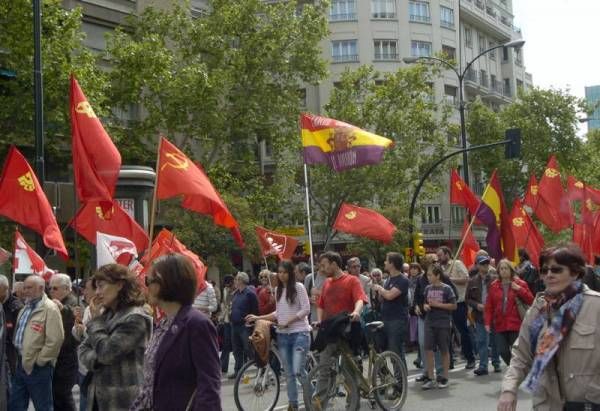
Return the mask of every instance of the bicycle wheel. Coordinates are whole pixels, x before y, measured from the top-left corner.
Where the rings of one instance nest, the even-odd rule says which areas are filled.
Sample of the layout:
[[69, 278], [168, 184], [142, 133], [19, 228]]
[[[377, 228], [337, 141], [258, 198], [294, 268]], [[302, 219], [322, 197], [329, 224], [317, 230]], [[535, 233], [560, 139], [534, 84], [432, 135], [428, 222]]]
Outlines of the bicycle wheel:
[[[349, 410], [354, 411], [359, 410], [360, 400], [357, 384], [353, 377], [344, 368], [340, 374], [336, 369], [338, 364], [321, 364], [313, 368], [308, 375], [303, 391], [305, 409], [308, 411], [344, 411]], [[321, 392], [317, 392], [317, 381], [322, 380], [318, 387], [322, 387]]]
[[255, 361], [251, 360], [244, 365], [236, 377], [234, 385], [234, 399], [238, 410], [243, 411], [270, 411], [274, 409], [277, 403], [280, 392], [280, 383], [279, 376], [268, 363], [265, 367], [258, 367]]
[[371, 378], [371, 382], [374, 389], [374, 397], [379, 406], [384, 410], [400, 410], [406, 401], [407, 391], [407, 369], [400, 356], [393, 352], [389, 351], [385, 351], [377, 356], [373, 369]]

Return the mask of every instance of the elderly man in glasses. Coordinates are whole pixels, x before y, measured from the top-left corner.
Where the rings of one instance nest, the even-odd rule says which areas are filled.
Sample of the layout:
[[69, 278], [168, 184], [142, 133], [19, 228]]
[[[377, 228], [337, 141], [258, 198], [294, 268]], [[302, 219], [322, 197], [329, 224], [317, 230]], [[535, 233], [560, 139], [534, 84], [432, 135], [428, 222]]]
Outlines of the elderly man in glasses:
[[72, 292], [72, 285], [70, 277], [66, 274], [61, 273], [53, 275], [50, 281], [50, 296], [60, 310], [65, 337], [58, 357], [53, 377], [53, 401], [55, 410], [75, 411], [76, 409], [72, 393], [73, 386], [77, 383], [78, 373], [77, 349], [80, 342], [72, 335], [72, 329], [75, 323], [75, 312], [79, 304]]

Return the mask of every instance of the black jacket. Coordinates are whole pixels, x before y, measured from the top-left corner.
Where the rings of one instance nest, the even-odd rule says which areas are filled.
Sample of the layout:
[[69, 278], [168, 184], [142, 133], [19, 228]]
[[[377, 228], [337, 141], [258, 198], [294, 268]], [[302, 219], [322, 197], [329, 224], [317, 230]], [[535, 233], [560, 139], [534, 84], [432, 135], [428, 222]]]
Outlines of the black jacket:
[[61, 302], [64, 306], [61, 310], [61, 314], [64, 331], [64, 340], [56, 363], [55, 374], [61, 376], [67, 374], [72, 375], [76, 375], [78, 368], [77, 350], [80, 342], [72, 335], [72, 329], [74, 325], [74, 308], [78, 306], [77, 300], [75, 296], [69, 293]]
[[16, 322], [18, 314], [25, 304], [14, 295], [10, 294], [7, 300], [3, 304], [3, 308], [5, 317], [6, 329], [6, 355], [11, 373], [13, 375], [15, 375], [17, 354], [16, 349], [13, 344], [13, 334], [16, 327]]

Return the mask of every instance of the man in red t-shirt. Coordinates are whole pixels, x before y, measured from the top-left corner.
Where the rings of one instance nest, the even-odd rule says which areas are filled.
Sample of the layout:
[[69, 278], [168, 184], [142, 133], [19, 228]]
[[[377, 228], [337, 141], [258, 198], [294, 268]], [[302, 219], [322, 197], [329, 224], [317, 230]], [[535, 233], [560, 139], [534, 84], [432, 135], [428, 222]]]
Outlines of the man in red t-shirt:
[[[319, 323], [340, 313], [345, 311], [350, 313], [351, 321], [358, 322], [364, 304], [368, 301], [358, 278], [342, 271], [342, 258], [337, 252], [328, 251], [319, 256], [319, 270], [327, 276], [322, 288], [320, 297], [317, 303], [317, 318]], [[314, 409], [318, 410], [327, 408], [327, 393], [329, 389], [328, 383], [329, 377], [323, 373], [318, 378], [315, 391], [312, 399]], [[331, 362], [337, 350], [337, 344], [328, 344], [319, 357], [319, 364], [327, 364]]]

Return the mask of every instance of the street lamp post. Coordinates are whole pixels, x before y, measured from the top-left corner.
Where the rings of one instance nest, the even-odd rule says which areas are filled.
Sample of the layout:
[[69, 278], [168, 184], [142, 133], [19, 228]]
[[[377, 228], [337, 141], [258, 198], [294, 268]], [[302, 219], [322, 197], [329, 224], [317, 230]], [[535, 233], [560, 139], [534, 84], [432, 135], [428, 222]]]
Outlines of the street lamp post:
[[427, 60], [436, 61], [442, 64], [455, 73], [457, 77], [459, 86], [459, 109], [461, 133], [461, 143], [463, 163], [463, 175], [466, 185], [469, 185], [469, 176], [467, 146], [466, 124], [465, 117], [465, 108], [466, 104], [464, 100], [464, 79], [468, 71], [476, 60], [485, 54], [497, 49], [505, 47], [519, 49], [524, 45], [525, 41], [523, 40], [515, 40], [489, 48], [481, 52], [466, 64], [465, 68], [461, 71], [447, 61], [440, 58], [427, 56], [417, 57], [407, 57], [403, 58], [403, 61], [408, 64], [423, 60]]

